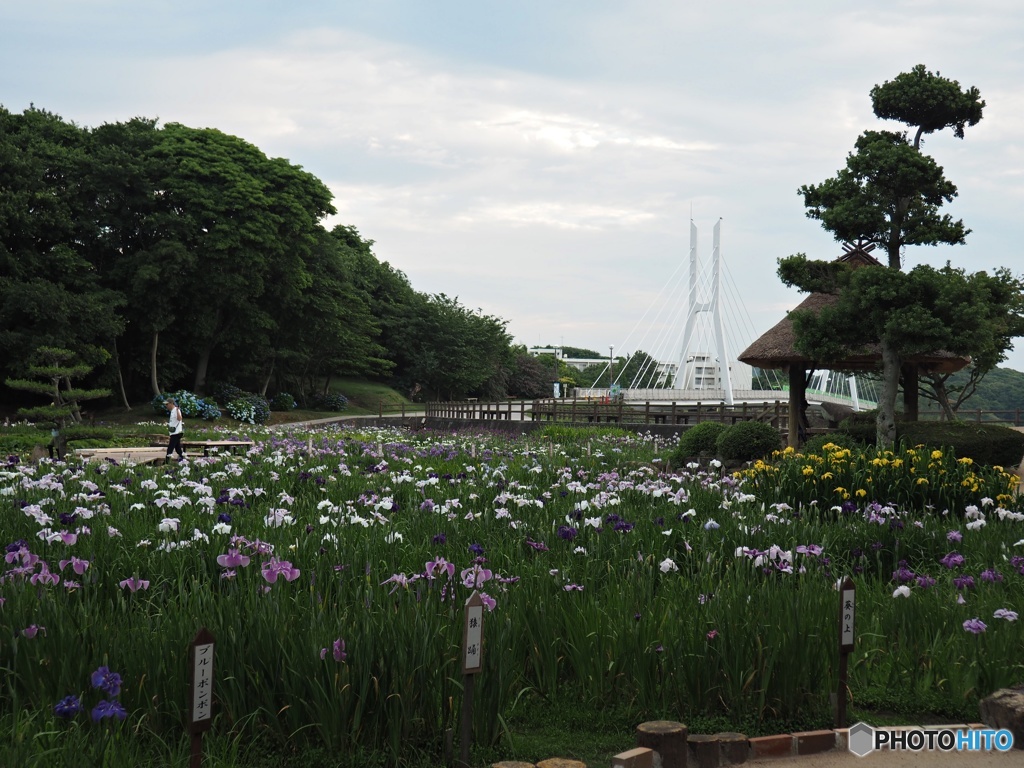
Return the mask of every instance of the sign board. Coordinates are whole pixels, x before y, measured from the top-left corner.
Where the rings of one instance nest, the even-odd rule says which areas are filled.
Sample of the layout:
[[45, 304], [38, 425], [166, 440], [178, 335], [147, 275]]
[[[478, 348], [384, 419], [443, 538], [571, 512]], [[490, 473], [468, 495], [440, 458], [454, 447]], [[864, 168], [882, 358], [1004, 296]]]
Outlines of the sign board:
[[204, 627], [199, 630], [191, 646], [190, 657], [191, 685], [191, 706], [189, 722], [190, 729], [193, 733], [209, 729], [211, 724], [213, 684], [214, 636]]
[[553, 398], [561, 398], [561, 382], [553, 382]]
[[475, 589], [472, 594], [467, 600], [465, 606], [465, 616], [462, 671], [464, 675], [479, 673], [482, 668], [483, 636], [483, 616], [484, 610], [483, 601]]
[[846, 653], [853, 650], [854, 644], [855, 598], [855, 588], [851, 579], [845, 578], [840, 586], [841, 601], [840, 606], [840, 651]]

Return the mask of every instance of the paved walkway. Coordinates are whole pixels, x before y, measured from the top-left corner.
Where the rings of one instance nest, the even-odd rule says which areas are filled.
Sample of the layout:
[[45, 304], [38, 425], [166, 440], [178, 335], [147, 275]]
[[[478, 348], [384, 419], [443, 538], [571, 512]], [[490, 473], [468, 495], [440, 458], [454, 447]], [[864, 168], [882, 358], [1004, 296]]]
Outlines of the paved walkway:
[[882, 751], [871, 752], [867, 757], [860, 758], [848, 752], [833, 752], [788, 758], [763, 758], [745, 763], [760, 768], [1008, 768], [1012, 766], [1024, 766], [1024, 750], [1012, 749], [1006, 752], [952, 752], [928, 751], [914, 752], [900, 751], [896, 752]]

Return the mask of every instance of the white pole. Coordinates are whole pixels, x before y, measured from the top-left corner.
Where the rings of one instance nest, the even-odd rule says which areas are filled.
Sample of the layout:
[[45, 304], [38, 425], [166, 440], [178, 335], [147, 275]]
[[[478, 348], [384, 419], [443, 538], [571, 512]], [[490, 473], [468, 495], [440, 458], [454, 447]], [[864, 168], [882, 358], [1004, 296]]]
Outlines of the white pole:
[[721, 218], [716, 223], [713, 230], [713, 277], [711, 305], [712, 315], [715, 331], [718, 356], [719, 370], [724, 391], [726, 404], [733, 405], [734, 401], [731, 378], [730, 361], [727, 351], [725, 342], [720, 307], [721, 263], [720, 230]]
[[849, 383], [851, 395], [853, 403], [853, 407], [855, 411], [861, 411], [860, 406], [857, 385], [855, 375], [849, 375]]

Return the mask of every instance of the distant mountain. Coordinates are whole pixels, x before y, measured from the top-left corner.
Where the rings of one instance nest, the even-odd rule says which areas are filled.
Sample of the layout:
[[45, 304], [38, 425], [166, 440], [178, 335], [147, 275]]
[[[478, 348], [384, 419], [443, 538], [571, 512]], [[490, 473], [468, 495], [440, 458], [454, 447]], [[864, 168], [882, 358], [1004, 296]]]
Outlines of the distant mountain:
[[[1008, 368], [996, 368], [988, 373], [978, 386], [977, 391], [960, 407], [961, 415], [979, 409], [984, 411], [988, 410], [1011, 411], [1017, 409], [1024, 411], [1024, 373]], [[966, 373], [959, 372], [951, 376], [947, 384], [947, 389], [962, 385], [968, 378]], [[922, 398], [921, 407], [931, 410], [935, 404]]]

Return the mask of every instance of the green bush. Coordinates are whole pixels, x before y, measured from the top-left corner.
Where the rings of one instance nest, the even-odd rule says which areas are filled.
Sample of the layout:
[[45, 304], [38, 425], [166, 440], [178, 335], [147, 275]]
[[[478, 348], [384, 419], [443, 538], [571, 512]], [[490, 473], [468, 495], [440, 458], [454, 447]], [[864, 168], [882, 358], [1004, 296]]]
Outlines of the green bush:
[[[896, 440], [909, 446], [922, 445], [932, 449], [949, 448], [959, 458], [969, 458], [977, 463], [990, 466], [1017, 467], [1024, 457], [1024, 434], [1004, 425], [963, 421], [896, 421]], [[850, 417], [842, 422], [839, 427], [840, 432], [865, 445], [875, 445], [875, 412], [867, 412]]]
[[725, 431], [726, 426], [719, 422], [702, 422], [689, 428], [681, 434], [678, 447], [673, 457], [673, 463], [676, 464], [693, 457], [710, 456], [715, 454], [717, 450], [717, 443], [719, 436]]
[[823, 454], [823, 447], [827, 444], [831, 443], [840, 447], [852, 450], [864, 449], [865, 444], [846, 432], [839, 431], [835, 431], [824, 434], [816, 435], [811, 438], [800, 448], [800, 452], [806, 455], [812, 454], [819, 455]]
[[558, 444], [575, 443], [580, 443], [586, 440], [604, 438], [623, 438], [632, 437], [633, 433], [618, 427], [591, 426], [585, 427], [550, 424], [537, 431], [536, 435], [543, 439], [549, 439]]
[[781, 448], [781, 436], [776, 428], [767, 423], [755, 421], [743, 421], [724, 429], [718, 437], [716, 447], [719, 458], [729, 461], [751, 461], [768, 455]]
[[64, 436], [66, 441], [99, 441], [107, 444], [114, 439], [114, 433], [112, 429], [78, 425], [69, 427], [64, 430]]
[[1024, 434], [1003, 425], [962, 421], [946, 422], [913, 422], [898, 422], [897, 427], [897, 438], [908, 446], [923, 445], [933, 449], [950, 448], [958, 458], [971, 458], [975, 463], [988, 466], [1017, 467], [1024, 456]]
[[264, 424], [270, 419], [270, 406], [264, 397], [255, 394], [247, 393], [227, 403], [226, 409], [230, 416], [245, 423], [254, 424]]
[[274, 396], [270, 401], [270, 407], [272, 411], [289, 411], [295, 409], [297, 405], [296, 399], [289, 393], [285, 392], [281, 392]]
[[318, 394], [314, 400], [315, 408], [319, 410], [336, 411], [342, 411], [348, 406], [348, 398], [339, 393]]

